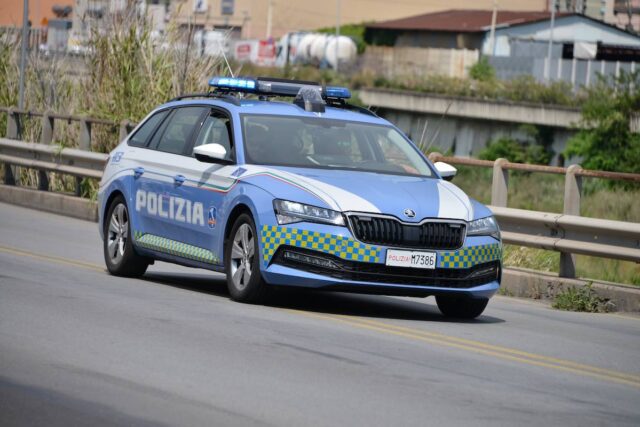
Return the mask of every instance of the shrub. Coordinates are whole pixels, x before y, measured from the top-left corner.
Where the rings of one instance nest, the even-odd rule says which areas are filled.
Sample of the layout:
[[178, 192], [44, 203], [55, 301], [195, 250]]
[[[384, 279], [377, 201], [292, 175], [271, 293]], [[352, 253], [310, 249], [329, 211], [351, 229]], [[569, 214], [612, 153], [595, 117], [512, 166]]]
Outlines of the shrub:
[[608, 78], [600, 77], [597, 83], [587, 91], [588, 95], [582, 109], [582, 128], [569, 142], [565, 152], [565, 156], [578, 156], [582, 158], [581, 165], [586, 168], [592, 169], [639, 173], [640, 169], [640, 134], [631, 132], [629, 124], [632, 113], [640, 111], [640, 72], [628, 73], [622, 71], [618, 78], [612, 77]]
[[469, 74], [472, 79], [480, 81], [491, 81], [495, 79], [495, 69], [491, 65], [486, 57], [482, 57], [480, 60], [469, 69]]
[[593, 291], [591, 282], [587, 285], [582, 287], [570, 287], [557, 295], [553, 304], [552, 307], [561, 310], [583, 312], [605, 312], [609, 311], [608, 300], [597, 295], [595, 291]]
[[485, 160], [495, 160], [498, 158], [505, 158], [512, 162], [519, 163], [542, 164], [549, 164], [552, 155], [546, 150], [544, 146], [534, 143], [521, 142], [509, 137], [503, 137], [493, 141], [489, 142], [486, 148], [481, 151], [478, 157]]

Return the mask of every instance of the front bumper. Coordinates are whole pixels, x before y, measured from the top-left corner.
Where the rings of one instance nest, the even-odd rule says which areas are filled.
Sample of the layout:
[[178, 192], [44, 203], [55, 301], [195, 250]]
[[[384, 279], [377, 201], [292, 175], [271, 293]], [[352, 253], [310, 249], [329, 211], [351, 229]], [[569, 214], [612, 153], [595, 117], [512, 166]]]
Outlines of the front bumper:
[[319, 225], [295, 224], [301, 228], [269, 226], [263, 226], [261, 230], [262, 272], [265, 279], [269, 284], [395, 295], [425, 296], [443, 294], [467, 295], [476, 298], [489, 298], [499, 289], [501, 277], [501, 244], [494, 239], [489, 237], [469, 237], [463, 247], [453, 251], [437, 251], [437, 266], [432, 270], [385, 266], [387, 247], [364, 244], [352, 238], [347, 229], [332, 226], [318, 228]]

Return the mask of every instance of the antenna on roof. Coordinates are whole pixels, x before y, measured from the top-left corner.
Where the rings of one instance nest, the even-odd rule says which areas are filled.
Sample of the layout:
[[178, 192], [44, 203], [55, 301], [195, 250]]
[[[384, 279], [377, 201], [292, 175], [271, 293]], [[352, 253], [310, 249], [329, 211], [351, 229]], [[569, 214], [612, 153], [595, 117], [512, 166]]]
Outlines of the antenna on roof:
[[426, 118], [425, 121], [421, 136], [419, 142], [418, 146], [422, 152], [423, 149], [423, 144], [424, 138], [428, 125], [428, 121]]
[[220, 52], [221, 52], [226, 65], [231, 76], [231, 77], [235, 77], [232, 69], [229, 63], [225, 52], [221, 42], [220, 43], [220, 39], [217, 39], [218, 45], [219, 43]]

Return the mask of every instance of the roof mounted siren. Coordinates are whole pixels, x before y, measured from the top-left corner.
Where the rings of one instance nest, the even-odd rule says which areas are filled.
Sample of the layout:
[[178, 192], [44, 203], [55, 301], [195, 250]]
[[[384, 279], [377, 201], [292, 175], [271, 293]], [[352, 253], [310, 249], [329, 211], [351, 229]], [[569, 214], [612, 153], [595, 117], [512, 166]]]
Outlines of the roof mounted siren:
[[306, 86], [300, 88], [295, 98], [293, 103], [308, 112], [320, 113], [324, 113], [326, 104], [321, 94], [322, 90], [321, 87], [311, 86]]

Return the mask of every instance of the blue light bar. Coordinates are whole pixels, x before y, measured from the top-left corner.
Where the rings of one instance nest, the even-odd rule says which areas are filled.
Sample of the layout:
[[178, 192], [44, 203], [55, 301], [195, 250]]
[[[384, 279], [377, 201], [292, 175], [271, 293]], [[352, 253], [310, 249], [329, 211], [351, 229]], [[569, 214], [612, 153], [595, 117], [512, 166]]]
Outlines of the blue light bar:
[[209, 84], [214, 91], [250, 93], [269, 96], [282, 96], [293, 97], [297, 96], [301, 89], [310, 87], [317, 88], [321, 93], [322, 98], [327, 99], [347, 99], [351, 97], [351, 92], [346, 87], [322, 87], [319, 83], [313, 82], [263, 77], [256, 78], [244, 77], [219, 77], [210, 78]]
[[349, 99], [351, 96], [349, 89], [342, 87], [326, 87], [324, 91], [324, 97], [330, 98]]
[[210, 78], [209, 85], [216, 89], [232, 91], [243, 92], [256, 92], [258, 85], [256, 79], [240, 78], [218, 77]]

